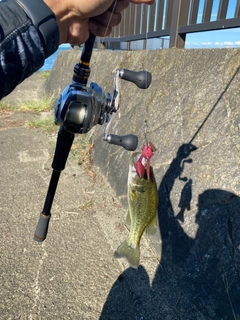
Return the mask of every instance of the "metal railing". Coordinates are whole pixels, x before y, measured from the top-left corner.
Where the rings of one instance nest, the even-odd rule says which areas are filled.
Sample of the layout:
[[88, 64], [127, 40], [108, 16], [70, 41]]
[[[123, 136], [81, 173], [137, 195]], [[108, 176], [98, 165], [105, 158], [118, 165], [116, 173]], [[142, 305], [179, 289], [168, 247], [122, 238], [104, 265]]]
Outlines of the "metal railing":
[[[197, 32], [219, 30], [240, 27], [240, 0], [180, 0], [156, 0], [155, 4], [151, 6], [145, 5], [136, 5], [132, 4], [124, 11], [122, 21], [119, 26], [114, 28], [110, 36], [99, 40], [107, 49], [133, 50], [135, 41], [141, 42], [142, 49], [147, 49], [146, 44], [149, 39], [157, 39], [167, 37], [169, 42], [169, 47], [184, 48], [187, 34]], [[216, 14], [217, 15], [213, 15], [213, 7]]]

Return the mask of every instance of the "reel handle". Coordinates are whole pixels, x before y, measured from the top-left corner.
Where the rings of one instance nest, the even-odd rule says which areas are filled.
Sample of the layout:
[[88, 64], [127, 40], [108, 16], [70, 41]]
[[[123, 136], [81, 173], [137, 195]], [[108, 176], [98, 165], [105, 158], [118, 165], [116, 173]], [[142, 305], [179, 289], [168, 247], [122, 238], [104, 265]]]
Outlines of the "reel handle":
[[124, 80], [126, 80], [132, 82], [142, 89], [147, 89], [150, 85], [152, 80], [152, 76], [150, 72], [146, 71], [138, 71], [138, 72], [122, 68], [122, 69], [119, 70], [119, 77]]
[[117, 145], [121, 146], [127, 150], [130, 151], [135, 151], [138, 145], [138, 137], [132, 134], [130, 134], [123, 136], [115, 135], [111, 134], [109, 135], [108, 135], [106, 140], [108, 143]]

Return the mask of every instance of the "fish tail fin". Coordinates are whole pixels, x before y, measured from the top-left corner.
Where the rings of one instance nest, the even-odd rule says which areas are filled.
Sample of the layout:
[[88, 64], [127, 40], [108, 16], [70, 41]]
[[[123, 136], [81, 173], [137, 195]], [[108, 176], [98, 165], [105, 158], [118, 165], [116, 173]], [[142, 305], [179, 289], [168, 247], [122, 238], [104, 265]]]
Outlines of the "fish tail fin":
[[132, 246], [131, 243], [128, 242], [128, 240], [125, 240], [117, 249], [114, 253], [114, 257], [117, 258], [126, 258], [130, 265], [132, 267], [136, 269], [138, 268], [140, 260], [140, 246], [138, 245], [135, 247]]

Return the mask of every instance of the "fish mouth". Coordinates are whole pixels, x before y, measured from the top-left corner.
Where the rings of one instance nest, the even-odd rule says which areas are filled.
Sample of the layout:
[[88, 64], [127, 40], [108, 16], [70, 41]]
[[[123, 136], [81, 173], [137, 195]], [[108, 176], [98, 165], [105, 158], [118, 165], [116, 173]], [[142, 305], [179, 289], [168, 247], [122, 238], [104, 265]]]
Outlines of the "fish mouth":
[[134, 153], [132, 159], [132, 164], [135, 168], [136, 163], [139, 159], [141, 157], [141, 153], [139, 151], [138, 153]]
[[137, 177], [143, 178], [145, 176], [147, 161], [143, 156], [142, 158], [142, 153], [138, 152], [140, 153], [135, 153], [132, 155], [132, 159], [131, 170], [134, 175], [135, 176], [139, 176]]

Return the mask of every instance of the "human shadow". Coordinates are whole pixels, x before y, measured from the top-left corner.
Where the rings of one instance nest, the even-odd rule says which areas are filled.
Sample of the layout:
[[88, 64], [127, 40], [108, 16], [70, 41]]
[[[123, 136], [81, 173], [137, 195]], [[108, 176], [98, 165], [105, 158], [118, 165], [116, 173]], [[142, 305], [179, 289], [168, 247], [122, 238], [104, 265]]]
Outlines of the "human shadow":
[[[188, 179], [187, 177], [182, 177], [184, 170], [185, 163], [192, 163], [192, 159], [189, 157], [191, 153], [198, 149], [192, 143], [182, 144], [178, 150], [176, 155], [165, 174], [160, 184], [158, 192], [159, 203], [158, 208], [158, 215], [159, 227], [163, 245], [162, 246], [162, 259], [161, 263], [162, 265], [166, 259], [169, 266], [172, 259], [172, 263], [176, 262], [179, 259], [185, 259], [187, 254], [194, 242], [182, 231], [182, 227], [175, 219], [184, 220], [184, 214], [185, 208], [190, 208], [192, 193], [192, 179]], [[186, 183], [181, 192], [181, 197], [179, 203], [180, 211], [175, 218], [175, 216], [171, 200], [171, 194], [174, 184], [177, 179], [187, 182]], [[180, 248], [177, 244], [181, 241], [182, 245]]]
[[[162, 240], [162, 248], [160, 262], [151, 285], [146, 270], [141, 266], [136, 270], [129, 268], [123, 272], [114, 284], [102, 309], [101, 320], [155, 320], [174, 320], [203, 320], [207, 319], [216, 320], [240, 320], [240, 198], [231, 192], [218, 189], [209, 189], [200, 194], [198, 198], [198, 209], [195, 218], [198, 229], [194, 238], [188, 236], [181, 225], [184, 220], [185, 210], [190, 209], [193, 183], [192, 178], [184, 177], [184, 164], [193, 162], [190, 156], [197, 148], [190, 143], [181, 146], [163, 178], [158, 189], [159, 199], [158, 215], [160, 232]], [[179, 201], [180, 212], [174, 212], [171, 200], [171, 192], [175, 182], [180, 178], [184, 183]]]
[[[238, 232], [240, 225], [240, 197], [230, 192], [218, 189], [208, 189], [198, 196], [198, 209], [194, 220], [198, 226], [198, 230], [194, 239], [187, 235], [179, 221], [184, 222], [184, 209], [190, 209], [192, 190], [192, 179], [184, 178], [186, 183], [182, 190], [179, 204], [180, 212], [175, 214], [171, 201], [171, 193], [175, 180], [181, 178], [184, 168], [183, 163], [192, 163], [192, 159], [189, 158], [190, 154], [197, 149], [191, 144], [185, 144], [179, 148], [176, 157], [172, 162], [159, 187], [159, 207], [158, 214], [160, 231], [162, 238], [162, 252], [160, 264], [152, 284], [152, 292], [157, 292], [159, 288], [173, 287], [174, 298], [168, 290], [169, 297], [167, 305], [168, 312], [160, 314], [163, 319], [167, 318], [171, 309], [172, 317], [169, 319], [221, 319], [232, 320], [240, 318], [240, 236]], [[168, 281], [162, 280], [167, 278]]]

